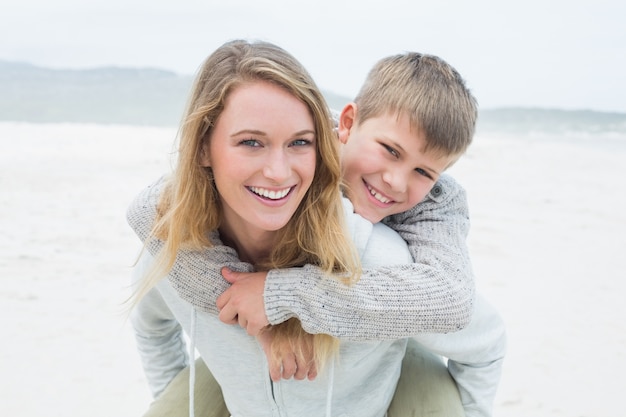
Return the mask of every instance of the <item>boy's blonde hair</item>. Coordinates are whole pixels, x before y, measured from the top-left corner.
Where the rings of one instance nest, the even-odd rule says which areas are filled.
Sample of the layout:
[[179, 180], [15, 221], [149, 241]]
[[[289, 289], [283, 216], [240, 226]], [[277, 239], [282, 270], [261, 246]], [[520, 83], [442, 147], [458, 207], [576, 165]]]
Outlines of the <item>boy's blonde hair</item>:
[[409, 117], [411, 129], [424, 134], [426, 141], [426, 151], [439, 156], [461, 156], [471, 143], [474, 132], [477, 115], [477, 104], [460, 75], [453, 67], [437, 56], [410, 52], [383, 58], [371, 69], [355, 100], [357, 107], [356, 123], [364, 123], [368, 118], [390, 115], [405, 115]]
[[[356, 280], [360, 271], [358, 255], [345, 226], [340, 190], [341, 173], [337, 138], [334, 132], [330, 112], [322, 94], [304, 67], [291, 55], [279, 47], [270, 43], [236, 40], [224, 44], [206, 59], [196, 78], [179, 133], [178, 163], [161, 196], [158, 209], [159, 215], [152, 232], [153, 237], [165, 241], [164, 247], [155, 262], [155, 268], [142, 283], [134, 297], [135, 303], [170, 270], [180, 248], [196, 249], [213, 246], [207, 232], [219, 229], [222, 221], [222, 208], [211, 169], [200, 165], [203, 144], [210, 139], [215, 122], [225, 107], [225, 100], [234, 89], [246, 84], [259, 81], [269, 82], [284, 89], [307, 105], [314, 121], [316, 136], [316, 167], [313, 181], [303, 200], [287, 225], [279, 231], [270, 256], [262, 265], [254, 265], [260, 270], [292, 267], [313, 264], [349, 284]], [[326, 335], [315, 335], [315, 352], [320, 365], [337, 347], [337, 341]], [[277, 338], [305, 338], [300, 322], [276, 325], [273, 331]]]

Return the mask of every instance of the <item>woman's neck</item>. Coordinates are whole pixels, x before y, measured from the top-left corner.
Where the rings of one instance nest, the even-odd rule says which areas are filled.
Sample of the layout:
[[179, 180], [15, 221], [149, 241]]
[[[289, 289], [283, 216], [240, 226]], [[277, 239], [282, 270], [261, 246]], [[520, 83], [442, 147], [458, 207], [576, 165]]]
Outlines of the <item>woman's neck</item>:
[[227, 225], [223, 225], [219, 227], [220, 238], [223, 243], [235, 249], [241, 261], [247, 262], [255, 265], [268, 259], [274, 242], [275, 232], [249, 233], [244, 233], [241, 231], [237, 231]]

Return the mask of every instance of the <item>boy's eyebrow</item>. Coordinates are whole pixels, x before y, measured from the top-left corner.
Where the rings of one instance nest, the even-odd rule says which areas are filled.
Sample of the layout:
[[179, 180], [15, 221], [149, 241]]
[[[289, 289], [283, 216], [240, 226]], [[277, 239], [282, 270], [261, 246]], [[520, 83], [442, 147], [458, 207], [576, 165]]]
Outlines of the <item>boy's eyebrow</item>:
[[[442, 174], [441, 173], [434, 169], [427, 166], [420, 166], [422, 167], [418, 167], [427, 171], [436, 176], [440, 176]], [[398, 149], [405, 154], [409, 153], [405, 150], [403, 148], [400, 144], [392, 140], [389, 141]]]
[[436, 176], [440, 176], [441, 174], [441, 172], [436, 171], [436, 170], [426, 166], [424, 166], [423, 169], [430, 172], [430, 173], [435, 175]]

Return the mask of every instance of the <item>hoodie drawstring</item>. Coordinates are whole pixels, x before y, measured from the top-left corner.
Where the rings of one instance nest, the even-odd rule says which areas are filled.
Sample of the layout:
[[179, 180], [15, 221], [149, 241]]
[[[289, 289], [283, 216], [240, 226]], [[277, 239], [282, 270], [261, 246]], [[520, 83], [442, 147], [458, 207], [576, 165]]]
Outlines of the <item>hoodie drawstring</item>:
[[194, 417], [195, 412], [194, 401], [194, 395], [195, 391], [194, 387], [195, 383], [195, 350], [196, 316], [196, 311], [192, 305], [191, 310], [191, 316], [190, 325], [191, 329], [189, 351], [190, 364], [189, 383], [189, 417]]
[[[189, 417], [194, 417], [195, 411], [194, 407], [195, 379], [195, 349], [196, 327], [196, 316], [197, 312], [193, 306], [191, 307], [190, 324], [190, 335], [189, 354], [190, 362], [189, 385]], [[334, 382], [335, 359], [333, 359], [330, 364], [328, 380], [326, 407], [326, 417], [332, 417], [332, 401]]]
[[334, 383], [334, 377], [335, 361], [334, 357], [330, 364], [328, 383], [327, 397], [326, 404], [326, 417], [332, 417], [332, 399]]

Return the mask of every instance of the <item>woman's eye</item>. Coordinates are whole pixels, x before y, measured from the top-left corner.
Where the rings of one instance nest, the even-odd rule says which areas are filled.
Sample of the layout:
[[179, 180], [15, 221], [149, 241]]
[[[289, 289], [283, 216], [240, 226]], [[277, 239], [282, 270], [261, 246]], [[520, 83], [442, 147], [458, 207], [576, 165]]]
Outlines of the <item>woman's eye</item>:
[[312, 141], [307, 139], [297, 139], [292, 142], [291, 146], [298, 146], [296, 147], [302, 146], [306, 146], [312, 144]]
[[246, 139], [246, 140], [239, 141], [241, 145], [253, 147], [257, 147], [261, 146], [260, 144], [257, 140], [253, 139]]
[[382, 144], [383, 147], [392, 155], [397, 158], [399, 155], [397, 151], [393, 148], [385, 144]]

